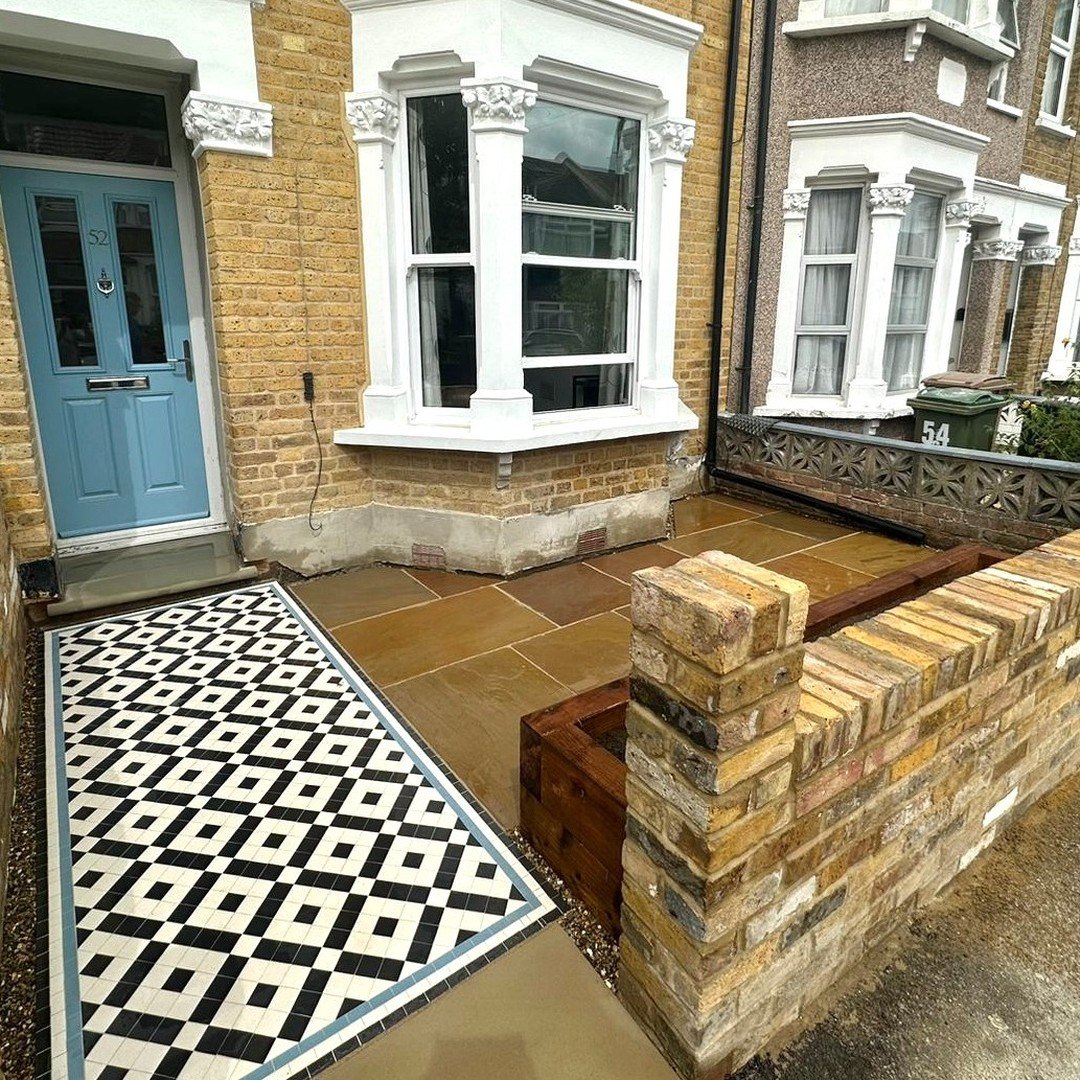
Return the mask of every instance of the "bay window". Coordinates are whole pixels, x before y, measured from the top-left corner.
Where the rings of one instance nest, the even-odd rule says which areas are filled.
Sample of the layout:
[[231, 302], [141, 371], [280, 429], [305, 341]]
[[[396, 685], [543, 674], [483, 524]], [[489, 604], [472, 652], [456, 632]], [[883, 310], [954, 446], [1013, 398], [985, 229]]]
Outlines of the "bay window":
[[1065, 108], [1069, 77], [1077, 30], [1077, 11], [1076, 0], [1058, 0], [1052, 26], [1051, 39], [1041, 103], [1041, 115], [1058, 123], [1063, 123], [1065, 119]]
[[841, 393], [850, 337], [857, 264], [857, 255], [864, 188], [860, 186], [832, 189], [817, 189], [811, 192], [804, 241], [801, 296], [797, 329], [793, 387], [794, 394], [837, 395]]
[[914, 389], [920, 380], [938, 250], [943, 199], [938, 196], [916, 191], [901, 222], [889, 308], [883, 373], [889, 392]]
[[[353, 54], [356, 92], [346, 95], [346, 112], [358, 149], [370, 382], [363, 394], [363, 426], [338, 430], [337, 443], [512, 452], [536, 447], [693, 429], [698, 420], [680, 401], [674, 366], [682, 170], [693, 143], [694, 121], [684, 118], [691, 51], [702, 27], [632, 0], [595, 0], [583, 6], [559, 0], [396, 0], [392, 3], [344, 0], [364, 47]], [[492, 37], [476, 28], [499, 27]]]

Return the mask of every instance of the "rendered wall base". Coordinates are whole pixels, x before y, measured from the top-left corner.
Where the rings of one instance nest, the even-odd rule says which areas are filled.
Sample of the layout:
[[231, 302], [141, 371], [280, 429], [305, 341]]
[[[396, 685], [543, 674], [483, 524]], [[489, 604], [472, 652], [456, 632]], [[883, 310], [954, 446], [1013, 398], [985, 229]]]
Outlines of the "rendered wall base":
[[241, 542], [245, 560], [278, 562], [301, 574], [310, 575], [346, 566], [385, 562], [506, 575], [591, 552], [613, 549], [666, 536], [670, 496], [666, 488], [623, 496], [555, 512], [529, 514], [506, 518], [455, 511], [373, 504], [316, 515], [317, 534], [312, 532], [305, 516], [242, 527]]

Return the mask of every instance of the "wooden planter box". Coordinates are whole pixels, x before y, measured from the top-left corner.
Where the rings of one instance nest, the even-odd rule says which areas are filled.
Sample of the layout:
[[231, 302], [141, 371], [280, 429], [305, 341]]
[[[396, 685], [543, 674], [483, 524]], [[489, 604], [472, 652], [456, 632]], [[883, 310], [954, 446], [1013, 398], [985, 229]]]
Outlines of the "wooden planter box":
[[[621, 902], [622, 854], [626, 812], [626, 766], [609, 747], [624, 728], [630, 681], [622, 678], [522, 718], [520, 751], [521, 829], [528, 841], [539, 851], [572, 891], [611, 932], [618, 933]], [[908, 568], [810, 606], [805, 639], [809, 641], [1009, 557], [1004, 553], [973, 544], [956, 547]]]

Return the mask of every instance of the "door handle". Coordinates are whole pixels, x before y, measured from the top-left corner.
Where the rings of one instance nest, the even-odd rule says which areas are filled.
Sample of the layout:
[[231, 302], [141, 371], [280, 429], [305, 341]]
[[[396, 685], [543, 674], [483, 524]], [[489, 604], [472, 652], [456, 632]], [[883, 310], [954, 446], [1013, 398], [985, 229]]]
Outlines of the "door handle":
[[192, 382], [194, 378], [194, 368], [191, 350], [190, 341], [185, 339], [182, 346], [184, 355], [180, 358], [168, 358], [168, 362], [174, 364], [179, 372], [181, 364], [183, 365], [187, 382]]

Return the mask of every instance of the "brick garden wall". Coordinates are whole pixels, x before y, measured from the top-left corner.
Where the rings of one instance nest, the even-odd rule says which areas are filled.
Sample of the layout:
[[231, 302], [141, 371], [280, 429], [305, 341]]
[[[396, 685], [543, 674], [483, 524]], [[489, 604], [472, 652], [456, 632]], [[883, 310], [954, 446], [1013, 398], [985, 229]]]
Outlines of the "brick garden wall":
[[16, 563], [4, 515], [0, 512], [0, 935], [3, 931], [12, 803], [13, 803], [24, 658], [25, 621], [15, 570]]
[[632, 604], [633, 634], [620, 994], [677, 1068], [688, 1077], [724, 1077], [772, 1039], [792, 1034], [819, 994], [985, 851], [1011, 819], [1080, 767], [1080, 532], [972, 575], [804, 647], [807, 587], [719, 552], [635, 575]]

